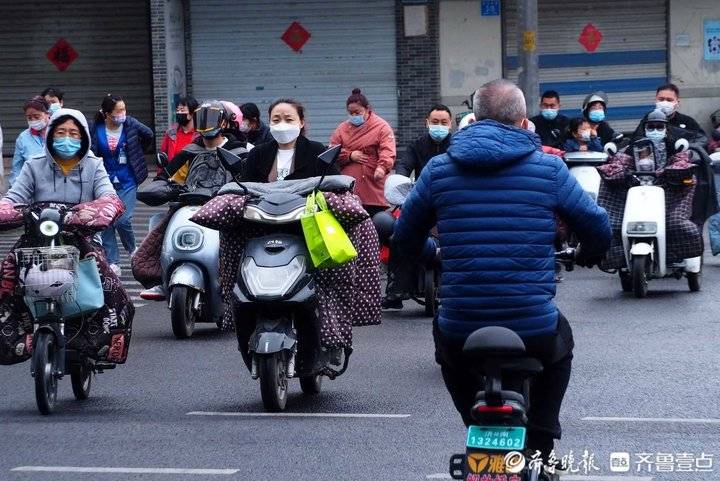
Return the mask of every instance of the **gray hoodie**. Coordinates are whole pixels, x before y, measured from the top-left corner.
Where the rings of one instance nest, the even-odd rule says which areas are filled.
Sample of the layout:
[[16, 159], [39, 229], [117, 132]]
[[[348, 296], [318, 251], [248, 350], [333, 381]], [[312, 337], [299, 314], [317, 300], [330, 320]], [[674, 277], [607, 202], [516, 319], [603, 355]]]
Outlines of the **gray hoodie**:
[[[46, 136], [45, 153], [30, 158], [24, 165], [19, 175], [3, 199], [20, 204], [31, 204], [39, 202], [60, 202], [73, 204], [92, 201], [103, 196], [116, 194], [101, 160], [90, 151], [90, 139], [88, 125], [85, 117], [79, 110], [61, 108], [52, 115]], [[59, 118], [68, 115], [77, 120], [82, 127], [82, 131], [84, 152], [80, 152], [81, 159], [66, 177], [62, 170], [53, 158], [48, 149], [48, 141], [53, 142], [50, 137], [53, 133]]]

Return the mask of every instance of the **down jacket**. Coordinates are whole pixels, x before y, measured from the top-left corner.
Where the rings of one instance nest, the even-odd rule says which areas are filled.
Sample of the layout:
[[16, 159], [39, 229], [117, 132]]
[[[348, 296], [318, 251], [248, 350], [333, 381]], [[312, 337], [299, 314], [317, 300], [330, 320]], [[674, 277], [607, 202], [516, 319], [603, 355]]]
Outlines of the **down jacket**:
[[579, 237], [586, 252], [602, 253], [608, 248], [611, 235], [607, 213], [586, 194], [558, 157], [542, 153], [539, 137], [534, 133], [490, 120], [473, 123], [453, 136], [448, 152], [430, 160], [404, 205], [395, 230], [395, 240], [405, 254], [412, 256], [419, 252], [431, 227], [437, 225], [442, 258], [441, 301], [438, 322], [441, 333], [448, 339], [461, 340], [477, 329], [492, 325], [507, 327], [526, 337], [551, 333], [556, 331], [558, 312], [553, 300], [555, 294], [554, 265], [555, 213], [565, 220]]

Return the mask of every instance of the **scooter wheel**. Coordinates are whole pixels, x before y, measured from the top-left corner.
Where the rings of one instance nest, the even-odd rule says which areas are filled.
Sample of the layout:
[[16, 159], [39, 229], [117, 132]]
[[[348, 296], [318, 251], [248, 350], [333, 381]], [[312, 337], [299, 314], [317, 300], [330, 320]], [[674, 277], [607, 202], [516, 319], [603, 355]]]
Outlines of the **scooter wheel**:
[[645, 256], [637, 256], [632, 258], [632, 282], [634, 295], [638, 298], [646, 298], [648, 290], [647, 267], [648, 258]]
[[70, 370], [71, 381], [73, 393], [77, 401], [78, 400], [84, 400], [88, 398], [90, 393], [92, 377], [92, 370], [87, 362], [80, 363], [71, 365]]
[[272, 412], [284, 411], [287, 401], [288, 383], [285, 363], [280, 353], [266, 355], [260, 355], [257, 357], [259, 372], [262, 402], [267, 412]]
[[35, 385], [35, 393], [36, 401], [39, 411], [44, 415], [49, 415], [52, 411], [56, 402], [58, 381], [56, 376], [57, 366], [55, 366], [56, 349], [57, 349], [54, 336], [47, 332], [42, 331], [36, 334], [34, 341], [32, 361]]
[[691, 292], [696, 292], [700, 290], [701, 286], [701, 281], [700, 277], [701, 277], [700, 273], [694, 273], [688, 272], [686, 274], [687, 278], [688, 286]]
[[171, 297], [171, 321], [173, 333], [177, 339], [186, 339], [192, 336], [196, 319], [196, 315], [192, 305], [192, 299], [190, 287], [182, 286], [176, 286], [172, 288]]

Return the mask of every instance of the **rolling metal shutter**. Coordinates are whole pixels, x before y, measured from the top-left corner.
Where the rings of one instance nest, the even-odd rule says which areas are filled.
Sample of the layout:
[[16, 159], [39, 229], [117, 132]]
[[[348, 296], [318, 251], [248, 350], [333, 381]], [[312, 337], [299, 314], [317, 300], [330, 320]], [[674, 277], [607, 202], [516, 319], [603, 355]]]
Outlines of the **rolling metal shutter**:
[[[360, 2], [349, 0], [312, 0], [301, 2], [286, 2], [211, 0], [193, 0], [190, 5], [192, 72], [192, 94], [200, 100], [215, 98], [230, 100], [237, 103], [254, 102], [260, 108], [262, 120], [267, 122], [267, 108], [272, 101], [281, 97], [295, 98], [306, 106], [307, 137], [326, 143], [337, 125], [347, 118], [345, 102], [354, 87], [360, 87], [376, 111], [393, 126], [397, 127], [397, 107], [395, 33], [395, 2], [387, 0], [371, 0]], [[299, 53], [294, 51], [280, 38], [293, 22], [298, 22], [312, 35]]]
[[[539, 0], [538, 48], [540, 68], [540, 92], [551, 89], [559, 92], [564, 114], [573, 117], [579, 116], [583, 97], [593, 91], [601, 90], [609, 94], [608, 121], [615, 130], [634, 130], [642, 116], [652, 108], [656, 87], [667, 81], [667, 7], [665, 1], [649, 0], [588, 2], [583, 0]], [[516, 0], [506, 0], [504, 9], [505, 77], [517, 80]], [[578, 40], [587, 24], [592, 24], [603, 36], [596, 51], [590, 53]]]
[[[15, 137], [27, 127], [22, 109], [24, 102], [49, 86], [56, 86], [65, 91], [65, 106], [83, 111], [90, 123], [106, 94], [111, 92], [119, 94], [126, 100], [128, 113], [149, 126], [153, 127], [152, 100], [151, 52], [149, 23], [149, 8], [147, 0], [114, 0], [110, 2], [91, 0], [74, 0], [70, 2], [59, 2], [52, 0], [25, 0], [14, 2], [12, 8], [4, 8], [0, 36], [0, 122], [3, 129], [5, 143], [3, 149], [7, 163], [12, 156]], [[46, 57], [49, 50], [61, 38], [65, 39], [79, 55], [65, 71], [60, 71]]]

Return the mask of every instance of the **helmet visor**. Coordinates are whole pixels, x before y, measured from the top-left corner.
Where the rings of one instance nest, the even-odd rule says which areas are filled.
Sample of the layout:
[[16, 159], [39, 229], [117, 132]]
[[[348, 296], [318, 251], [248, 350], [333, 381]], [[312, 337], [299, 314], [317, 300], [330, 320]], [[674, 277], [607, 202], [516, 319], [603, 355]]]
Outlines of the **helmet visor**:
[[195, 112], [195, 126], [197, 131], [201, 134], [217, 129], [221, 128], [221, 123], [224, 117], [224, 113], [223, 109], [214, 107], [202, 107]]

